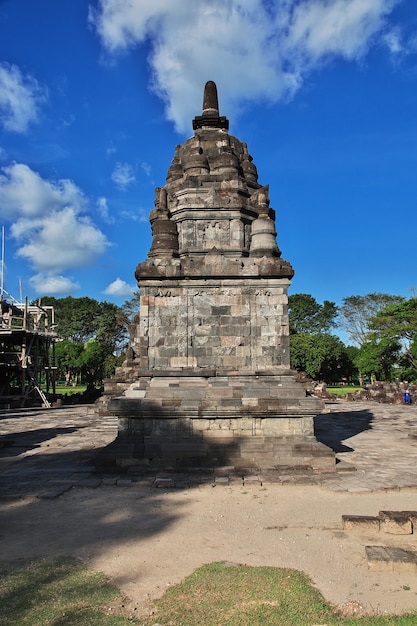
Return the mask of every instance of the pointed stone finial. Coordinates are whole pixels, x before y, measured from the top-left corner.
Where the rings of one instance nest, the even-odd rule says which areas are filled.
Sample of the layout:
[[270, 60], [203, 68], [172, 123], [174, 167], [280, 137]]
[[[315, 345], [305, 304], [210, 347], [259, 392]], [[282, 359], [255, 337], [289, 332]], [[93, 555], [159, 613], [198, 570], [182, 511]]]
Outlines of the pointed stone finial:
[[203, 103], [203, 107], [202, 116], [219, 116], [219, 111], [217, 89], [216, 84], [212, 81], [208, 81], [205, 86], [204, 90]]
[[218, 97], [216, 84], [212, 81], [208, 81], [205, 85], [203, 99], [203, 110], [201, 116], [196, 116], [193, 121], [193, 130], [204, 129], [219, 129], [227, 131], [229, 127], [229, 122], [225, 116], [220, 116], [219, 113]]

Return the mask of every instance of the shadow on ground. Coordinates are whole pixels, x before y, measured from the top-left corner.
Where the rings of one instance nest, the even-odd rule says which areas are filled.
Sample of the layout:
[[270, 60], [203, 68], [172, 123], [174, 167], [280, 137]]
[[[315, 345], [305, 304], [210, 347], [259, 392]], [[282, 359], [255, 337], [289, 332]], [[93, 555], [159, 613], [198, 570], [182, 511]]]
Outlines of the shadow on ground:
[[187, 515], [189, 499], [198, 497], [197, 492], [188, 490], [183, 502], [179, 501], [177, 488], [174, 501], [164, 490], [111, 487], [101, 487], [100, 489], [82, 488], [72, 489], [56, 500], [34, 499], [0, 504], [0, 563], [5, 564], [22, 560], [70, 555], [80, 559], [89, 567], [95, 570], [97, 561], [123, 562], [123, 567], [117, 567], [112, 576], [113, 583], [120, 588], [131, 582], [133, 570], [135, 584], [148, 577], [151, 566], [141, 555], [150, 541], [161, 542], [169, 529], [179, 523]]
[[353, 448], [347, 446], [342, 442], [364, 431], [371, 429], [374, 416], [371, 410], [353, 410], [348, 412], [333, 412], [316, 415], [314, 428], [317, 440], [331, 448], [335, 453], [348, 452], [353, 451]]
[[[91, 446], [91, 439], [83, 444], [73, 442], [78, 438], [78, 427], [71, 425], [11, 433], [3, 437], [3, 442], [11, 444], [0, 449], [0, 466], [2, 473], [0, 508], [0, 548], [1, 560], [61, 554], [75, 554], [87, 559], [108, 550], [117, 550], [120, 543], [130, 539], [136, 543], [158, 535], [181, 519], [187, 512], [190, 499], [200, 498], [198, 490], [190, 489], [185, 481], [184, 499], [169, 498], [169, 489], [155, 489], [135, 481], [129, 481], [124, 471], [119, 475], [94, 474], [94, 459], [100, 447]], [[342, 442], [365, 430], [372, 428], [373, 413], [367, 410], [354, 410], [347, 412], [336, 412], [319, 415], [316, 419], [316, 438], [337, 452], [349, 450]], [[55, 499], [54, 492], [64, 494]], [[65, 434], [73, 441], [65, 441]]]
[[2, 455], [13, 456], [17, 456], [23, 453], [40, 447], [42, 443], [51, 440], [60, 435], [64, 435], [78, 431], [78, 427], [68, 427], [54, 428], [45, 428], [27, 431], [15, 432], [13, 434], [0, 436], [0, 459]]

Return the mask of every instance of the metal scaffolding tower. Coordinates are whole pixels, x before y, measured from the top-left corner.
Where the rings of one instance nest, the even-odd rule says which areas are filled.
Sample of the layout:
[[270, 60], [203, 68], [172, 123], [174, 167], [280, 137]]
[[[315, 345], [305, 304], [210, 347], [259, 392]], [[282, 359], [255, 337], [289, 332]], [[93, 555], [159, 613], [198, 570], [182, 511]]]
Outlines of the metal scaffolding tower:
[[[51, 406], [48, 397], [51, 391], [55, 395], [55, 343], [57, 339], [54, 329], [55, 323], [53, 306], [41, 306], [41, 301], [34, 305], [28, 305], [27, 298], [25, 303], [18, 302], [3, 289], [1, 296], [0, 329], [0, 406], [4, 407], [15, 406], [25, 406], [40, 403], [47, 408]], [[43, 382], [45, 391], [40, 387]]]

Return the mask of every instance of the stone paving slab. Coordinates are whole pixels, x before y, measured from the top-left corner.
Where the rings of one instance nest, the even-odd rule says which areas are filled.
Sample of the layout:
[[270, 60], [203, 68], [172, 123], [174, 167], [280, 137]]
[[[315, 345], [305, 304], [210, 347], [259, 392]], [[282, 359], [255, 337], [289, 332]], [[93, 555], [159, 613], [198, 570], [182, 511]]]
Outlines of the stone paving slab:
[[143, 486], [162, 488], [185, 488], [194, 484], [209, 483], [216, 485], [256, 482], [261, 484], [274, 483], [286, 485], [321, 485], [336, 492], [367, 493], [374, 491], [409, 489], [417, 488], [417, 405], [383, 405], [371, 402], [352, 403], [336, 401], [326, 404], [326, 411], [316, 418], [316, 438], [336, 451], [337, 472], [293, 472], [231, 475], [223, 468], [217, 472], [197, 472], [192, 475], [176, 472], [160, 475], [133, 470], [118, 474], [96, 473], [94, 462], [96, 454], [115, 439], [117, 432], [117, 420], [113, 416], [97, 416], [92, 405], [71, 406], [54, 409], [27, 409], [0, 411], [0, 498], [33, 497], [57, 497], [74, 487], [95, 489], [110, 484], [122, 487]]

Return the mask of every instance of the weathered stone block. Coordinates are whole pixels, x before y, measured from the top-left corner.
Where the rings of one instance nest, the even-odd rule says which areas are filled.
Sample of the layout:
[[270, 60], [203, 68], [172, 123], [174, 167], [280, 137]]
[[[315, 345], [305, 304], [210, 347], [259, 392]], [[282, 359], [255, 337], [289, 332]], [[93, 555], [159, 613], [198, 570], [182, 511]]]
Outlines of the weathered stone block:
[[399, 548], [379, 546], [365, 546], [366, 554], [368, 562], [368, 568], [370, 571], [391, 572], [417, 573], [417, 553]]
[[193, 432], [196, 433], [203, 431], [209, 430], [210, 426], [210, 420], [206, 419], [198, 419], [198, 418], [192, 420], [192, 424]]
[[375, 532], [379, 532], [380, 528], [380, 521], [379, 517], [358, 515], [342, 515], [342, 521], [343, 529], [348, 530], [370, 531]]
[[380, 511], [379, 514], [381, 531], [387, 533], [400, 535], [407, 534], [412, 534], [413, 530], [413, 526], [409, 516], [405, 512], [389, 511]]

